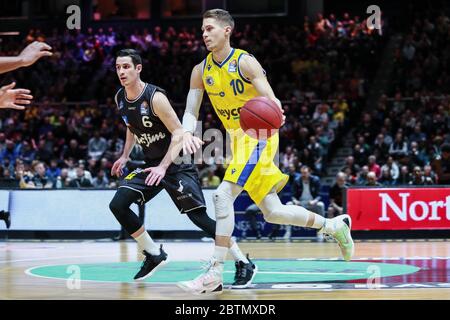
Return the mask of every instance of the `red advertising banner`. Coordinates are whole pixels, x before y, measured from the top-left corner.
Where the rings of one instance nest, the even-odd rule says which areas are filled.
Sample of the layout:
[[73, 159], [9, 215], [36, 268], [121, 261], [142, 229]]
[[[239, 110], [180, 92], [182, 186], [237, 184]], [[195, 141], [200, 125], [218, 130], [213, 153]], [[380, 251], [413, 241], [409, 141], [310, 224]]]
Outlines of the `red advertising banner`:
[[431, 229], [450, 229], [450, 187], [435, 187], [429, 188], [423, 187], [411, 188], [405, 187], [403, 188], [348, 188], [346, 192], [346, 200], [347, 212], [352, 218], [352, 230], [408, 230]]

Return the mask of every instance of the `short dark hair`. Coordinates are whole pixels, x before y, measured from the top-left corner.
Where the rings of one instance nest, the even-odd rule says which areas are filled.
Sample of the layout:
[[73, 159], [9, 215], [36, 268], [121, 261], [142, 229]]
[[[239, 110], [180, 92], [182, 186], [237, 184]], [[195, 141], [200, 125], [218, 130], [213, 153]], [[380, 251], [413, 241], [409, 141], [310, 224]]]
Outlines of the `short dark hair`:
[[233, 30], [235, 25], [234, 20], [228, 11], [221, 9], [213, 9], [206, 11], [203, 15], [203, 19], [210, 18], [216, 19], [217, 20], [223, 24], [229, 25]]
[[142, 64], [142, 59], [138, 52], [139, 51], [137, 51], [133, 49], [123, 49], [119, 51], [118, 51], [116, 55], [116, 58], [121, 57], [130, 57], [134, 65], [135, 66], [139, 64]]

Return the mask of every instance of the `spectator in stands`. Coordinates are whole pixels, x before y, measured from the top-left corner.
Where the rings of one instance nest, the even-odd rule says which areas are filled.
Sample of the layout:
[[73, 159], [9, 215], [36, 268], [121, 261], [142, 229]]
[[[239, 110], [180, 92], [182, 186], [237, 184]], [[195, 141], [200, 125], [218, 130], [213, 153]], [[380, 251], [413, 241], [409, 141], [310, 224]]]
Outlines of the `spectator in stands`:
[[0, 163], [3, 164], [7, 158], [8, 163], [14, 166], [15, 162], [18, 157], [18, 155], [14, 142], [11, 140], [6, 140], [6, 145], [2, 152], [0, 154]]
[[59, 167], [58, 161], [57, 159], [53, 159], [50, 161], [50, 165], [47, 169], [46, 173], [49, 178], [53, 184], [55, 182], [58, 176], [60, 176], [61, 172], [61, 170]]
[[381, 175], [381, 170], [380, 166], [376, 163], [376, 158], [374, 155], [370, 155], [368, 159], [368, 167], [370, 172], [374, 172], [376, 174], [377, 178]]
[[378, 160], [382, 161], [386, 160], [387, 154], [388, 154], [389, 146], [390, 145], [386, 144], [384, 134], [380, 133], [381, 134], [378, 134], [376, 139], [375, 139], [373, 147], [372, 146], [373, 153], [376, 157]]
[[441, 154], [435, 157], [435, 158], [432, 163], [433, 170], [434, 170], [437, 176], [438, 180], [438, 184], [443, 185], [450, 185], [450, 144], [443, 144], [441, 147]]
[[[397, 164], [394, 160], [392, 156], [389, 156], [386, 163], [381, 167], [381, 171], [383, 174], [383, 170], [387, 170], [389, 171], [389, 176], [394, 182], [398, 179], [400, 172], [399, 168]], [[385, 174], [385, 178], [389, 177], [386, 175]]]
[[431, 182], [428, 184], [437, 184], [437, 179], [436, 175], [432, 170], [432, 166], [430, 165], [425, 165], [424, 168], [423, 173], [423, 177], [424, 175], [425, 180]]
[[369, 167], [367, 166], [363, 166], [361, 170], [358, 175], [356, 182], [356, 185], [366, 185], [367, 183], [367, 179], [369, 171]]
[[94, 178], [92, 183], [94, 188], [108, 188], [109, 186], [109, 182], [108, 178], [107, 178], [104, 170], [99, 170], [95, 178]]
[[385, 186], [389, 186], [394, 185], [396, 181], [394, 180], [392, 176], [391, 171], [388, 167], [384, 167], [381, 171], [382, 172], [381, 175], [380, 179], [378, 181], [381, 185]]
[[93, 187], [91, 180], [85, 177], [85, 171], [83, 166], [79, 165], [76, 169], [76, 178], [70, 181], [69, 186], [71, 188], [89, 188]]
[[375, 172], [369, 172], [367, 175], [367, 179], [366, 186], [381, 186], [381, 184], [376, 180], [378, 180], [376, 175]]
[[69, 188], [70, 178], [69, 179], [68, 169], [66, 168], [62, 168], [64, 169], [61, 169], [60, 175], [57, 177], [54, 183], [53, 188], [58, 189], [64, 189]]
[[399, 177], [397, 180], [397, 184], [400, 185], [408, 185], [410, 182], [412, 178], [410, 172], [409, 174], [409, 170], [408, 166], [405, 165], [401, 167]]
[[50, 179], [46, 174], [46, 169], [44, 163], [39, 161], [35, 161], [32, 165], [32, 173], [24, 175], [24, 172], [19, 173], [19, 178], [21, 178], [20, 183], [20, 187], [23, 188], [49, 189], [52, 188], [52, 183]]
[[26, 141], [23, 141], [22, 145], [18, 154], [18, 158], [23, 161], [27, 163], [27, 164], [31, 164], [35, 159], [35, 155], [36, 153], [29, 142], [25, 140]]
[[310, 142], [307, 148], [311, 154], [314, 165], [313, 169], [314, 169], [315, 172], [320, 174], [322, 171], [322, 160], [323, 150], [322, 146], [318, 143], [315, 136], [311, 136], [310, 138]]
[[85, 155], [85, 151], [80, 147], [78, 141], [75, 139], [71, 139], [69, 145], [69, 147], [65, 149], [64, 154], [64, 159], [67, 159], [72, 158], [75, 160], [77, 160], [84, 159]]
[[412, 179], [411, 180], [409, 184], [412, 185], [429, 185], [433, 184], [433, 182], [430, 177], [425, 178], [421, 169], [420, 166], [415, 166], [413, 169]]
[[93, 159], [98, 160], [101, 158], [108, 148], [108, 144], [105, 138], [101, 137], [99, 131], [95, 131], [94, 136], [89, 140], [88, 147], [88, 156]]
[[328, 210], [328, 218], [332, 218], [337, 216], [343, 214], [343, 197], [345, 190], [348, 186], [346, 182], [347, 178], [346, 174], [342, 172], [338, 172], [336, 176], [336, 180], [334, 184], [330, 189], [329, 195], [330, 203]]
[[321, 196], [319, 194], [321, 185], [320, 184], [320, 178], [311, 174], [311, 169], [306, 166], [302, 166], [300, 170], [301, 174], [300, 179], [296, 180], [294, 183], [293, 189], [292, 204], [297, 205], [301, 205], [307, 209], [323, 216], [325, 216], [325, 208], [324, 204], [321, 200]]
[[205, 187], [217, 188], [220, 185], [221, 181], [219, 177], [215, 175], [214, 170], [210, 169], [208, 169], [207, 174], [207, 176], [202, 179], [202, 186]]
[[408, 147], [407, 143], [404, 139], [402, 133], [397, 133], [394, 141], [390, 146], [389, 151], [389, 155], [393, 156], [395, 159], [399, 159], [408, 155]]

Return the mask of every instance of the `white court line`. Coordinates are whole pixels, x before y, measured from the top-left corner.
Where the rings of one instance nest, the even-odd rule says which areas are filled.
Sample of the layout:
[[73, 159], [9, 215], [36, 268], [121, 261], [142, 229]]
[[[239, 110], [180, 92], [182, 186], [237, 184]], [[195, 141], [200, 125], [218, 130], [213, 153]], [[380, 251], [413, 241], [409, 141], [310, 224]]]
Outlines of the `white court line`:
[[[365, 273], [336, 273], [318, 272], [278, 272], [274, 271], [274, 272], [269, 271], [263, 272], [265, 271], [258, 271], [257, 274], [281, 274], [304, 275], [345, 275], [362, 276], [367, 274]], [[234, 271], [224, 271], [224, 273], [234, 273]]]
[[[73, 258], [83, 258], [102, 257], [106, 257], [115, 256], [114, 254], [102, 255], [97, 255], [99, 254], [95, 255], [75, 256], [74, 256], [52, 257], [54, 258], [34, 258], [30, 259], [10, 260], [6, 260], [0, 261], [0, 264], [12, 263], [17, 262], [23, 262], [52, 260], [72, 259]], [[118, 256], [121, 257], [122, 257], [122, 255]]]

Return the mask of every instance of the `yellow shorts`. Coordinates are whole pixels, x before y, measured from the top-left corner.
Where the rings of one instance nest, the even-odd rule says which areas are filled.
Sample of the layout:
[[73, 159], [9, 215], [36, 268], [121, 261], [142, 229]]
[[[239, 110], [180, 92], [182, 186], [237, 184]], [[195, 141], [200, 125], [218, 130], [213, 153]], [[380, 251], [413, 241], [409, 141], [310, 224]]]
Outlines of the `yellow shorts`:
[[281, 172], [274, 162], [274, 158], [277, 154], [279, 141], [278, 132], [266, 140], [259, 140], [251, 138], [239, 129], [230, 133], [231, 143], [232, 159], [225, 173], [224, 180], [235, 183], [243, 187], [255, 203], [259, 204], [264, 197], [275, 187], [277, 192], [281, 191], [288, 181], [289, 177]]

